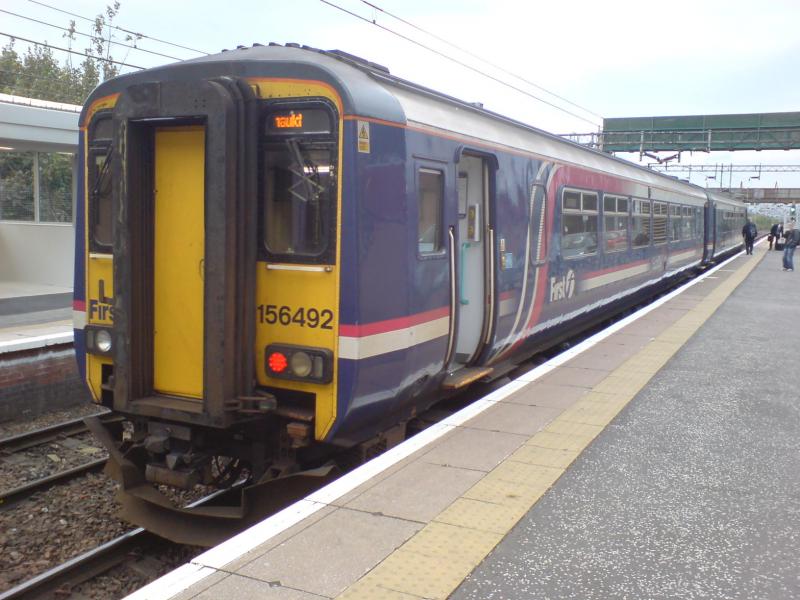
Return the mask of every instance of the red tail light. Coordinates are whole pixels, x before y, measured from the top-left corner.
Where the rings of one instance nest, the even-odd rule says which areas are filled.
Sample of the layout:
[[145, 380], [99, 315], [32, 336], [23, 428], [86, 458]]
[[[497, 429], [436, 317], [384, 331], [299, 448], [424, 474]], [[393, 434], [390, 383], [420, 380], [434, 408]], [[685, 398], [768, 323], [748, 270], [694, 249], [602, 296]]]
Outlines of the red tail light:
[[288, 364], [288, 360], [284, 354], [276, 351], [270, 354], [268, 358], [268, 366], [270, 370], [274, 373], [282, 373], [286, 368]]

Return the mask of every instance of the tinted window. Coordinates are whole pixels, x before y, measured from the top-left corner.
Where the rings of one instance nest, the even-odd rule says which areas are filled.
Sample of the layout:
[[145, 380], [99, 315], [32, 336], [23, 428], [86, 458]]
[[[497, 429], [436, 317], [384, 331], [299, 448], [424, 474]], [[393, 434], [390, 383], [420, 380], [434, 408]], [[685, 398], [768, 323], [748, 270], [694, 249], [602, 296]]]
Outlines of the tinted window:
[[269, 260], [293, 263], [331, 263], [335, 261], [335, 240], [338, 175], [337, 162], [337, 137], [335, 113], [322, 101], [285, 105], [265, 104], [262, 125], [260, 173], [261, 222], [262, 247], [266, 250]]
[[112, 150], [111, 142], [112, 120], [106, 113], [95, 117], [90, 130], [92, 136], [89, 142], [89, 159], [87, 189], [89, 205], [90, 249], [94, 251], [105, 252], [110, 252], [112, 244], [112, 199], [111, 172]]
[[266, 248], [273, 254], [284, 255], [290, 262], [293, 256], [315, 257], [321, 255], [329, 246], [329, 225], [333, 216], [336, 177], [332, 149], [316, 149], [297, 140], [290, 140], [286, 143], [263, 153], [263, 180], [262, 190], [264, 205], [264, 225]]
[[604, 195], [604, 228], [605, 252], [612, 252], [627, 250], [629, 237], [628, 233], [629, 217], [627, 213], [627, 199], [615, 196]]
[[631, 223], [632, 246], [639, 247], [649, 245], [651, 240], [650, 223], [650, 202], [646, 200], [640, 200], [638, 199], [633, 201], [633, 207]]
[[93, 151], [90, 156], [89, 173], [89, 181], [91, 186], [89, 190], [91, 223], [91, 240], [96, 250], [109, 251], [112, 244], [111, 189], [110, 156], [110, 149]]
[[420, 169], [418, 175], [418, 250], [420, 254], [440, 252], [443, 248], [441, 231], [442, 227], [443, 181], [443, 172], [427, 169]]
[[564, 190], [562, 201], [562, 222], [561, 243], [562, 255], [566, 258], [576, 258], [582, 256], [596, 254], [598, 241], [598, 226], [599, 216], [597, 211], [598, 199], [596, 193]]

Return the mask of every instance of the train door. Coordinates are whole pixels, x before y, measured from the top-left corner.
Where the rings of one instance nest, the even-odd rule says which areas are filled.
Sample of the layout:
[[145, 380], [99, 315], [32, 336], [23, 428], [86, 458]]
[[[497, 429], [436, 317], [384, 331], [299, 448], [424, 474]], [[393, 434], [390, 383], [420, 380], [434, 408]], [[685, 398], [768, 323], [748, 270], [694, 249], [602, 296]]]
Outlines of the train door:
[[154, 139], [154, 195], [153, 366], [153, 388], [159, 394], [199, 399], [203, 398], [205, 215], [204, 202], [205, 150], [205, 132], [203, 127], [173, 127], [156, 129]]
[[[493, 232], [488, 223], [490, 200], [490, 164], [487, 159], [476, 155], [463, 154], [457, 164], [457, 201], [458, 221], [454, 232], [455, 286], [455, 347], [451, 362], [451, 369], [457, 370], [474, 363], [490, 335], [493, 300], [492, 254]], [[474, 379], [481, 375], [475, 372], [470, 374]]]

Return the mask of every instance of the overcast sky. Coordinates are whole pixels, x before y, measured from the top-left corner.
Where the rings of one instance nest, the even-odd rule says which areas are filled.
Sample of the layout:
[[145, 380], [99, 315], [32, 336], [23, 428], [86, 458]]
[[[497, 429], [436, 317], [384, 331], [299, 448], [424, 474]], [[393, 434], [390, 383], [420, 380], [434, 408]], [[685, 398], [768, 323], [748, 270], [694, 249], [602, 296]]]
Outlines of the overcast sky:
[[[122, 0], [116, 25], [149, 36], [210, 53], [251, 43], [295, 42], [325, 49], [337, 48], [387, 66], [394, 74], [469, 101], [482, 101], [487, 108], [555, 133], [597, 131], [603, 117], [656, 116], [800, 111], [800, 1], [674, 0], [665, 3], [639, 0], [527, 0], [375, 0], [371, 3], [490, 62], [489, 66], [357, 0], [329, 0], [337, 5], [460, 60], [528, 92], [515, 91], [317, 0], [208, 1]], [[800, 151], [683, 154], [680, 163], [800, 164]], [[1, 31], [62, 47], [68, 43], [57, 29], [0, 12]], [[65, 27], [73, 17], [27, 0], [1, 0], [2, 9]], [[756, 173], [728, 175], [726, 170], [723, 183], [747, 187], [800, 186], [799, 174], [762, 173], [760, 180], [748, 179]], [[89, 18], [104, 10], [105, 2], [91, 0], [41, 0], [45, 3]], [[141, 51], [118, 47], [113, 50], [113, 58], [146, 68], [174, 61]], [[137, 46], [183, 59], [199, 56], [194, 52], [142, 38]], [[89, 23], [76, 18], [77, 30], [89, 33]], [[87, 45], [80, 36], [71, 46], [82, 51]], [[574, 103], [570, 104], [529, 84], [540, 86]], [[573, 114], [553, 108], [531, 96], [556, 104]], [[691, 180], [706, 186], [705, 175], [695, 175]], [[114, 31], [115, 40], [124, 41], [124, 33]], [[516, 80], [497, 67], [522, 77]]]

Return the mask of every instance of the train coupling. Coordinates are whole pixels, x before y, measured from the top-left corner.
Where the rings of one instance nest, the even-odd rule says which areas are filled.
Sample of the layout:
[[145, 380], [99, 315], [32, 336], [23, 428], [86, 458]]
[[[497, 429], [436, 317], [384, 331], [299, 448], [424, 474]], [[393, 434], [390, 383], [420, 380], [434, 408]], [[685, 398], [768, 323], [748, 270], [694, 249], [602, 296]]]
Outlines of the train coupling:
[[[136, 458], [146, 453], [142, 445], [136, 446], [143, 452], [135, 453], [123, 452], [106, 426], [96, 416], [83, 419], [91, 431], [110, 453], [105, 471], [119, 482], [118, 498], [122, 507], [120, 515], [123, 519], [177, 543], [204, 546], [213, 546], [309, 494], [337, 477], [340, 472], [335, 465], [329, 464], [309, 470], [296, 472], [286, 471], [276, 478], [234, 486], [211, 495], [201, 504], [179, 507], [149, 482]], [[154, 431], [149, 431], [151, 448], [174, 449], [172, 437], [168, 445], [163, 438], [159, 439]], [[191, 472], [189, 465], [177, 465], [179, 470]], [[164, 472], [151, 469], [151, 473], [166, 477]], [[164, 468], [170, 469], [165, 461]]]
[[188, 490], [199, 484], [205, 484], [211, 482], [211, 457], [204, 454], [194, 452], [192, 446], [193, 438], [191, 428], [179, 425], [149, 422], [147, 435], [142, 442], [149, 458], [145, 467], [145, 480], [155, 484], [162, 484]]

